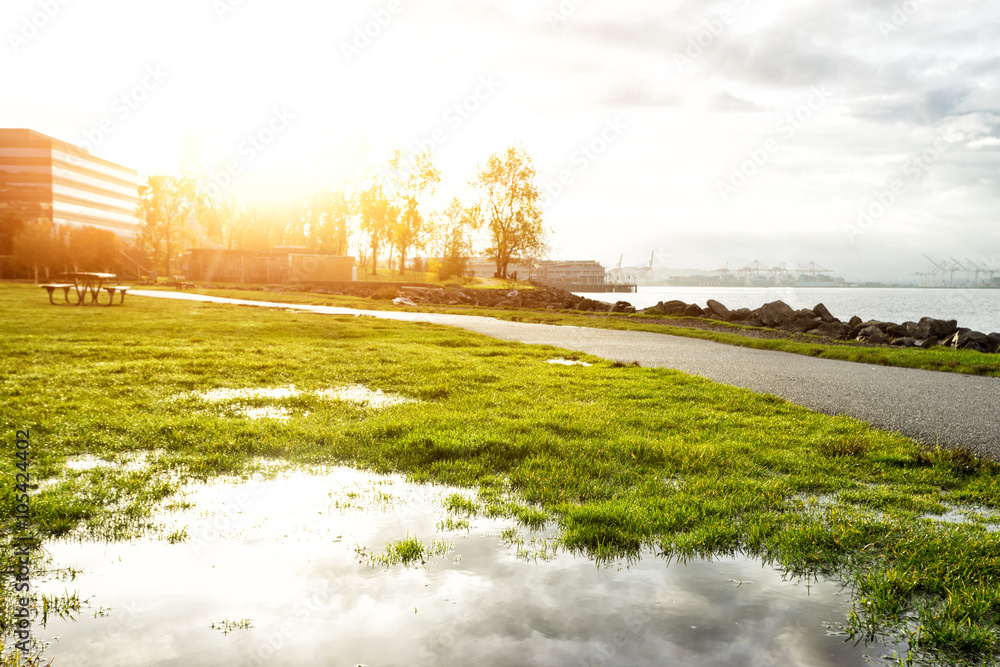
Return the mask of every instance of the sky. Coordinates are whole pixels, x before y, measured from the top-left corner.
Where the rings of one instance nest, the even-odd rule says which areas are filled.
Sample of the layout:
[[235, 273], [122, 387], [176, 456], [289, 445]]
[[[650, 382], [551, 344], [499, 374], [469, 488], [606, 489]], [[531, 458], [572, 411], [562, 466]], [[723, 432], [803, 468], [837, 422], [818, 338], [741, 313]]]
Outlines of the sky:
[[517, 141], [530, 153], [539, 174], [553, 259], [596, 259], [606, 265], [646, 265], [708, 269], [750, 264], [801, 266], [814, 262], [848, 278], [863, 280], [910, 278], [930, 265], [924, 255], [1000, 265], [1000, 0], [844, 0], [835, 3], [806, 0], [385, 0], [329, 3], [301, 0], [175, 0], [164, 4], [128, 0], [4, 0], [0, 13], [0, 127], [25, 127], [75, 144], [146, 174], [178, 172], [182, 161], [202, 164], [222, 190], [236, 194], [290, 198], [359, 172], [362, 156], [378, 160], [393, 146], [431, 149], [443, 176], [438, 198], [472, 197], [469, 184], [488, 157]]

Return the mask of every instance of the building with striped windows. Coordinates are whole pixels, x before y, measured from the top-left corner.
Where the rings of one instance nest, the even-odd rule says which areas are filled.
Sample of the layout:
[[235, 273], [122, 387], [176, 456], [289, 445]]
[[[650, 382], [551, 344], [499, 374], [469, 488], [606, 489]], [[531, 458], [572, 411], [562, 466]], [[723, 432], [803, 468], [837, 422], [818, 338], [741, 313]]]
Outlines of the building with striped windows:
[[113, 232], [125, 242], [133, 241], [138, 232], [140, 222], [136, 215], [138, 201], [138, 172], [91, 155], [87, 150], [27, 129], [0, 129], [0, 215], [9, 210], [19, 213], [25, 222], [50, 221], [58, 227], [73, 226], [88, 226]]

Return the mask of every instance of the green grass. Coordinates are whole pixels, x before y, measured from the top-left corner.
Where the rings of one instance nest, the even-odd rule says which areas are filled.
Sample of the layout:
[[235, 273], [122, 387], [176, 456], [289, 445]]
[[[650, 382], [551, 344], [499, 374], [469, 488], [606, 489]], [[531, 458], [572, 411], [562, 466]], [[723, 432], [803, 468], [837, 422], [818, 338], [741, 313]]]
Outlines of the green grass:
[[[851, 341], [835, 344], [828, 344], [813, 336], [802, 334], [800, 340], [760, 338], [740, 334], [756, 328], [713, 320], [686, 317], [639, 314], [586, 314], [575, 311], [544, 311], [503, 308], [494, 309], [462, 305], [450, 306], [421, 305], [416, 308], [394, 306], [390, 298], [366, 298], [293, 292], [268, 292], [235, 289], [231, 290], [193, 290], [198, 293], [229, 298], [298, 304], [322, 305], [371, 310], [400, 310], [493, 317], [504, 320], [557, 325], [649, 332], [708, 340], [736, 346], [778, 351], [821, 358], [868, 364], [1000, 377], [1000, 354], [988, 354], [967, 350], [955, 350], [941, 346], [928, 350], [912, 348], [870, 347]], [[706, 323], [731, 330], [726, 332], [697, 329], [691, 324]]]
[[[340, 463], [475, 489], [474, 500], [455, 494], [445, 504], [456, 516], [501, 513], [533, 528], [550, 521], [561, 530], [560, 545], [602, 561], [639, 555], [646, 548], [679, 558], [746, 552], [795, 573], [838, 576], [855, 589], [851, 629], [860, 638], [887, 632], [914, 637], [917, 654], [969, 661], [1000, 654], [1000, 534], [988, 529], [1000, 519], [1000, 467], [959, 452], [924, 449], [909, 439], [872, 429], [856, 421], [814, 413], [776, 398], [723, 386], [679, 372], [624, 365], [549, 347], [520, 345], [439, 326], [136, 298], [119, 307], [52, 307], [38, 288], [0, 283], [0, 417], [8, 453], [0, 457], [0, 536], [9, 542], [15, 495], [14, 430], [31, 428], [33, 479], [46, 482], [32, 491], [33, 518], [41, 537], [76, 532], [112, 541], [155, 530], [153, 513], [183, 480], [252, 472], [260, 460], [279, 459], [295, 463]], [[413, 400], [384, 410], [321, 397], [318, 391], [358, 384]], [[290, 387], [300, 390], [297, 395], [214, 403], [199, 396], [210, 389]], [[89, 471], [69, 470], [66, 460], [84, 453], [121, 464]], [[246, 408], [284, 409], [292, 418], [253, 420], [239, 415]], [[976, 515], [976, 520], [945, 524], [934, 517], [956, 507]], [[404, 544], [383, 554], [388, 562], [436, 547]], [[582, 359], [592, 367], [548, 365], [557, 356]], [[5, 584], [0, 618], [9, 623], [12, 602]]]

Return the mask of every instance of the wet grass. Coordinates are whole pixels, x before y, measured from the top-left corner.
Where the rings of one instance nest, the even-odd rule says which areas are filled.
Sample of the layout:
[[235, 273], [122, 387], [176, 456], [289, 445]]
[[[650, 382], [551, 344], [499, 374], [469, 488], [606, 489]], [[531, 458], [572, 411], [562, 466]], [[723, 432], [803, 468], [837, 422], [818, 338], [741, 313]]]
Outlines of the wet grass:
[[[632, 556], [649, 547], [675, 558], [749, 553], [796, 573], [839, 576], [856, 591], [850, 628], [858, 639], [887, 633], [911, 639], [917, 659], [975, 661], [1000, 654], [1000, 534], [988, 528], [1000, 519], [1000, 467], [961, 451], [923, 449], [909, 439], [870, 428], [854, 420], [821, 415], [783, 401], [671, 371], [618, 364], [553, 348], [503, 342], [443, 327], [136, 298], [116, 308], [53, 307], [39, 290], [0, 284], [0, 417], [8, 453], [0, 457], [0, 541], [8, 545], [14, 533], [14, 430], [32, 429], [33, 524], [41, 537], [74, 533], [109, 541], [158, 529], [151, 514], [184, 480], [250, 474], [269, 458], [299, 463], [342, 463], [475, 489], [473, 496], [452, 495], [445, 504], [457, 518], [479, 514], [511, 516], [530, 529], [549, 523], [560, 528], [559, 545], [601, 561]], [[203, 396], [209, 389], [285, 389], [298, 392], [248, 395], [255, 408], [283, 408], [288, 419], [251, 419]], [[322, 393], [355, 385], [414, 400], [378, 408]], [[436, 547], [413, 540], [374, 556], [411, 563]], [[72, 469], [66, 465], [83, 454], [108, 462], [99, 468]], [[13, 604], [5, 574], [0, 618], [7, 628]], [[978, 519], [949, 523], [933, 519], [958, 508]], [[587, 361], [590, 367], [548, 364], [555, 357]], [[10, 550], [4, 549], [4, 572], [10, 569]]]
[[[619, 330], [641, 331], [708, 340], [736, 346], [778, 351], [821, 358], [868, 364], [1000, 377], [1000, 355], [939, 347], [929, 350], [911, 348], [869, 347], [852, 341], [834, 344], [826, 343], [813, 336], [802, 334], [799, 340], [751, 337], [747, 332], [757, 328], [701, 318], [639, 314], [585, 314], [573, 311], [542, 311], [507, 308], [493, 309], [463, 305], [451, 306], [421, 305], [417, 307], [395, 307], [390, 299], [370, 299], [357, 297], [289, 292], [272, 292], [233, 290], [194, 290], [198, 293], [229, 298], [376, 310], [395, 310], [493, 317], [510, 321]], [[696, 328], [696, 324], [710, 324], [730, 331], [715, 331]]]

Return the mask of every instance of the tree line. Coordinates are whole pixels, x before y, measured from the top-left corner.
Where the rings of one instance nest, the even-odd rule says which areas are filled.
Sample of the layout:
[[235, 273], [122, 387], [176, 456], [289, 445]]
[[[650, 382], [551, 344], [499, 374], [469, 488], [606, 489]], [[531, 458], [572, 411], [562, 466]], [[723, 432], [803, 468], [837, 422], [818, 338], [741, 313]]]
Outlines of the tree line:
[[237, 201], [212, 183], [204, 174], [152, 175], [140, 188], [140, 204], [137, 212], [141, 225], [137, 243], [168, 276], [183, 249], [201, 240], [222, 249], [267, 250], [280, 245], [304, 246], [315, 252], [354, 256], [376, 276], [381, 267], [404, 272], [409, 258], [428, 251], [435, 259], [434, 269], [442, 280], [466, 274], [468, 259], [478, 252], [494, 261], [497, 276], [507, 278], [509, 265], [517, 260], [541, 256], [547, 251], [547, 233], [543, 225], [536, 171], [529, 153], [517, 145], [490, 156], [470, 182], [474, 195], [466, 203], [455, 197], [439, 210], [432, 209], [430, 201], [442, 178], [430, 152], [411, 153], [395, 148], [384, 161], [353, 184], [317, 190], [313, 195], [288, 205], [262, 205]]

